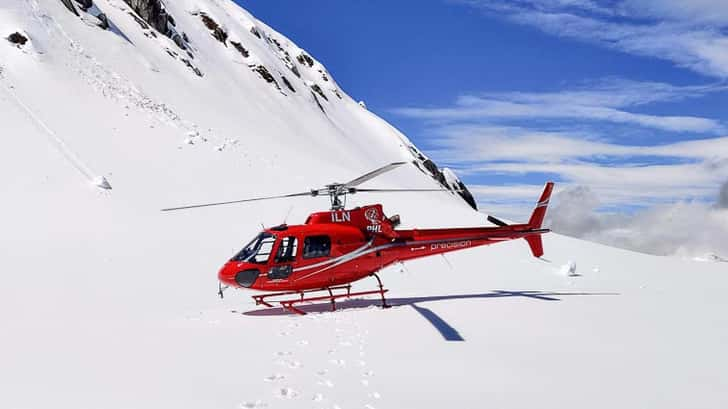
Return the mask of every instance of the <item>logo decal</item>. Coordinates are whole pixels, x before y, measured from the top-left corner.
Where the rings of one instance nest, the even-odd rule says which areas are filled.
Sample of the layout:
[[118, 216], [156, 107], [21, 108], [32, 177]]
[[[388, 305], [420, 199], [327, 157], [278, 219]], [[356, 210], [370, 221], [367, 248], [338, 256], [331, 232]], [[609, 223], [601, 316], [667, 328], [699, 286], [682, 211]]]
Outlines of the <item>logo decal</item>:
[[366, 210], [365, 214], [365, 218], [372, 224], [378, 224], [380, 223], [379, 216], [378, 212], [376, 208], [371, 208]]

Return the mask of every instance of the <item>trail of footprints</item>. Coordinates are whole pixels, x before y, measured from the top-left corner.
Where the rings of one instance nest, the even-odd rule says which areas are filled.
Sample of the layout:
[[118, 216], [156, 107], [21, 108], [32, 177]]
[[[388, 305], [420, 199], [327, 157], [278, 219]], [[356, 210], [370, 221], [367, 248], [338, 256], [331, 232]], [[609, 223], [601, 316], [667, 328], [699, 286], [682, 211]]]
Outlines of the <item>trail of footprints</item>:
[[[369, 409], [377, 409], [375, 403], [382, 398], [379, 392], [370, 389], [370, 379], [376, 374], [366, 365], [365, 337], [369, 331], [362, 330], [358, 323], [354, 323], [343, 313], [326, 313], [299, 317], [292, 317], [284, 330], [279, 332], [280, 337], [295, 337], [297, 330], [304, 325], [316, 325], [318, 331], [328, 332], [332, 323], [334, 324], [335, 338], [332, 338], [331, 345], [311, 345], [307, 339], [298, 339], [292, 345], [290, 350], [278, 351], [273, 354], [273, 365], [275, 369], [271, 374], [262, 378], [264, 389], [270, 389], [273, 399], [269, 402], [261, 400], [240, 403], [240, 409], [274, 408], [280, 400], [296, 400], [296, 407], [310, 407], [314, 409], [350, 409], [349, 405], [341, 407], [330, 394], [338, 388], [336, 382], [351, 382], [350, 376], [351, 372], [358, 373], [359, 383], [357, 388], [361, 389], [363, 405], [358, 407]], [[310, 351], [314, 348], [322, 348], [326, 359], [315, 363], [306, 361], [306, 365], [297, 359], [299, 355], [303, 357], [318, 355]], [[305, 390], [296, 390], [289, 385], [289, 380], [294, 377], [307, 380], [308, 385]]]

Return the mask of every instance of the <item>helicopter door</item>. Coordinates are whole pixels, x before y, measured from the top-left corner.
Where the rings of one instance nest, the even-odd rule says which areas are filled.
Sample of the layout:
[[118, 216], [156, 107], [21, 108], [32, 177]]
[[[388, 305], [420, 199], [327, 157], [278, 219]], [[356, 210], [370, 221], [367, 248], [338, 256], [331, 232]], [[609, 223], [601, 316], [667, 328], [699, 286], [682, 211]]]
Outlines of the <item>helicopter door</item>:
[[269, 270], [268, 277], [271, 279], [285, 279], [289, 277], [292, 272], [292, 267], [290, 263], [294, 262], [296, 258], [298, 247], [298, 241], [296, 237], [290, 236], [292, 237], [285, 237], [280, 240], [274, 261], [274, 266]]

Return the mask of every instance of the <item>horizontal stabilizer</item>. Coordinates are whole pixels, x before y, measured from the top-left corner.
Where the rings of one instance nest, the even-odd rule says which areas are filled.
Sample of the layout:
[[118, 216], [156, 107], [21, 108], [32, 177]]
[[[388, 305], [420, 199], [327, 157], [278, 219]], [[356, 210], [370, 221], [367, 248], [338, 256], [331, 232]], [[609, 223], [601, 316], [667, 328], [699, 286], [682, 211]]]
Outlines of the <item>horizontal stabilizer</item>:
[[502, 227], [508, 226], [508, 224], [499, 219], [496, 218], [490, 215], [488, 215], [487, 218], [488, 221], [493, 224], [497, 226]]

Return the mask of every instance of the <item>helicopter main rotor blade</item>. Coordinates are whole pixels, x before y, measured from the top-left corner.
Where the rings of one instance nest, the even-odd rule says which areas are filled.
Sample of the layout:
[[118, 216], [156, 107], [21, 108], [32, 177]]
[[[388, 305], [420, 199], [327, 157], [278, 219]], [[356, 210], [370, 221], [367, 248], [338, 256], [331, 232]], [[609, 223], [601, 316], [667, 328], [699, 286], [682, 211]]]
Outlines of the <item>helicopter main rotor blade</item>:
[[398, 167], [407, 163], [408, 162], [394, 162], [363, 175], [342, 185], [349, 187], [354, 187], [359, 185], [382, 174], [392, 170]]
[[296, 197], [307, 196], [317, 196], [322, 193], [325, 194], [325, 190], [310, 190], [312, 191], [291, 194], [274, 196], [254, 198], [230, 201], [202, 204], [191, 205], [169, 208], [161, 209], [161, 211], [172, 211], [196, 208], [205, 207], [224, 205], [248, 202], [276, 199]]
[[366, 192], [388, 192], [392, 193], [403, 192], [435, 192], [439, 191], [452, 192], [462, 192], [462, 190], [455, 190], [440, 188], [442, 189], [366, 189], [368, 188], [361, 189], [357, 188], [351, 193]]

